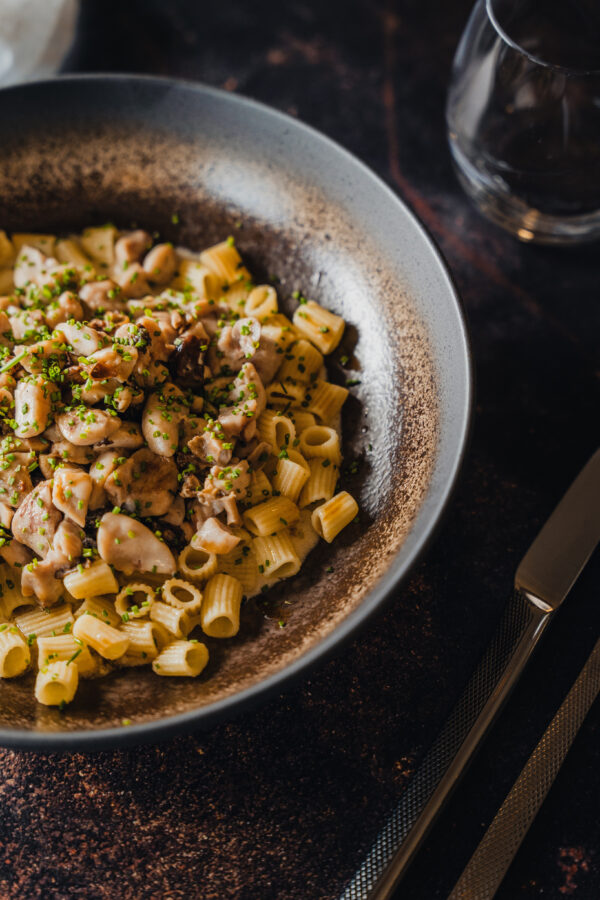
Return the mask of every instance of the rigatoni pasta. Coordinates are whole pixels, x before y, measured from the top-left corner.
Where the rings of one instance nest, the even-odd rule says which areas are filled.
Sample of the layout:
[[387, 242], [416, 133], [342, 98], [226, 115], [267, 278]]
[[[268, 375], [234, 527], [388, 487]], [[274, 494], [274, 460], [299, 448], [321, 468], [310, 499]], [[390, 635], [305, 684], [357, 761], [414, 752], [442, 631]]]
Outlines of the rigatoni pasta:
[[295, 522], [299, 516], [299, 511], [297, 506], [285, 496], [273, 497], [262, 503], [249, 509], [243, 516], [244, 525], [252, 534], [263, 536], [272, 534], [282, 530]]
[[312, 523], [317, 533], [330, 543], [336, 537], [338, 533], [354, 519], [358, 512], [358, 505], [353, 497], [347, 492], [343, 491], [315, 509], [312, 515]]
[[11, 678], [22, 674], [28, 668], [30, 661], [30, 651], [28, 645], [16, 626], [5, 623], [0, 626], [0, 678]]
[[35, 696], [39, 703], [49, 706], [64, 706], [72, 701], [77, 690], [79, 675], [78, 667], [66, 661], [58, 660], [41, 667], [36, 677], [35, 688]]
[[338, 346], [344, 331], [345, 323], [343, 318], [332, 313], [313, 301], [309, 300], [298, 307], [293, 316], [293, 322], [297, 330], [306, 337], [324, 354], [329, 354]]
[[160, 676], [197, 677], [207, 665], [209, 658], [209, 652], [206, 645], [196, 640], [187, 641], [177, 640], [168, 644], [154, 660], [152, 664], [153, 671]]
[[220, 573], [211, 578], [206, 586], [203, 603], [200, 614], [201, 627], [204, 633], [212, 637], [223, 638], [233, 637], [239, 631], [240, 609], [243, 590], [240, 582], [235, 578], [226, 574]]
[[147, 664], [160, 676], [196, 676], [208, 666], [210, 641], [233, 638], [239, 631], [242, 602], [297, 572], [320, 535], [329, 542], [356, 514], [357, 505], [347, 492], [335, 493], [342, 463], [339, 417], [349, 391], [328, 381], [323, 358], [337, 347], [345, 329], [343, 319], [296, 291], [293, 321], [281, 311], [280, 291], [272, 284], [254, 284], [232, 236], [198, 253], [161, 242], [142, 229], [122, 232], [107, 224], [88, 228], [82, 234], [0, 233], [0, 332], [3, 336], [0, 405], [6, 404], [0, 453], [0, 558], [0, 670], [0, 677], [13, 677], [30, 668], [37, 671], [35, 695], [45, 705], [61, 706], [73, 699], [79, 680]]

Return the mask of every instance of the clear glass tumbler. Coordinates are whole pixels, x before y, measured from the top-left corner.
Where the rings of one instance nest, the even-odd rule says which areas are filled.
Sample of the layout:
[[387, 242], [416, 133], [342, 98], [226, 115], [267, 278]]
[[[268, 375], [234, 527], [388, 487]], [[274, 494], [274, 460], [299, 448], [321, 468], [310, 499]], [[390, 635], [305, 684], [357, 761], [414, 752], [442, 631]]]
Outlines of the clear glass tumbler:
[[563, 244], [600, 238], [600, 0], [477, 0], [456, 53], [447, 105], [447, 121], [451, 151], [461, 184], [485, 214], [524, 241]]

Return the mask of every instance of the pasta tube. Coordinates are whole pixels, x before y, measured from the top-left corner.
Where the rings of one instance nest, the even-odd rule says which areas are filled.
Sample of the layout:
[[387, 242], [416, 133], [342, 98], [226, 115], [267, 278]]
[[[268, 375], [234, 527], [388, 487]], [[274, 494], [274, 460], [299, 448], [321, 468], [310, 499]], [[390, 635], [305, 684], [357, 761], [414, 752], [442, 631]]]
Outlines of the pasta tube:
[[130, 642], [128, 636], [119, 630], [89, 614], [85, 614], [77, 619], [73, 627], [73, 635], [89, 645], [104, 658], [114, 660], [124, 655], [128, 648]]
[[187, 578], [195, 582], [200, 583], [209, 579], [217, 570], [217, 556], [202, 549], [197, 549], [188, 545], [180, 553], [178, 559], [178, 571]]
[[236, 281], [250, 280], [250, 274], [243, 264], [232, 239], [222, 242], [207, 249], [200, 254], [200, 262], [222, 279], [223, 284], [230, 284]]
[[39, 703], [49, 706], [60, 706], [70, 703], [73, 699], [77, 690], [79, 677], [79, 671], [77, 666], [65, 661], [59, 660], [50, 663], [42, 668], [37, 675], [35, 686], [35, 696]]
[[71, 632], [74, 621], [71, 605], [64, 604], [48, 610], [37, 608], [33, 610], [16, 615], [14, 619], [18, 627], [31, 643], [37, 637], [52, 636]]
[[299, 439], [299, 448], [301, 453], [307, 458], [319, 458], [337, 466], [341, 464], [341, 455], [339, 437], [335, 429], [321, 425], [315, 425], [304, 430]]
[[30, 650], [17, 627], [4, 624], [0, 626], [0, 678], [11, 678], [22, 674], [28, 668], [30, 661]]
[[317, 380], [308, 387], [302, 406], [315, 415], [321, 422], [326, 423], [331, 421], [340, 411], [349, 393], [347, 389], [322, 380]]
[[245, 503], [252, 505], [256, 505], [265, 501], [265, 499], [272, 495], [272, 489], [270, 481], [262, 469], [256, 470], [252, 473], [249, 487], [244, 498]]
[[243, 590], [241, 583], [234, 577], [221, 573], [212, 577], [206, 586], [203, 605], [200, 614], [202, 630], [208, 635], [215, 638], [229, 638], [237, 634], [239, 628], [240, 608]]
[[272, 478], [273, 487], [281, 494], [285, 496], [293, 502], [297, 502], [301, 490], [308, 479], [310, 474], [310, 469], [308, 464], [301, 454], [293, 450], [289, 450], [287, 457], [278, 460], [276, 470]]
[[104, 560], [98, 559], [87, 568], [80, 567], [64, 576], [63, 582], [66, 588], [75, 599], [84, 599], [88, 597], [94, 597], [105, 594], [116, 593], [120, 588], [111, 568]]
[[254, 535], [265, 536], [278, 532], [294, 522], [299, 518], [299, 511], [297, 506], [285, 496], [271, 497], [263, 503], [249, 509], [243, 515], [244, 526]]
[[245, 592], [247, 593], [251, 592], [255, 585], [258, 575], [257, 563], [255, 557], [249, 544], [245, 543], [235, 548], [234, 550], [220, 558], [219, 563], [219, 571], [224, 573], [230, 575], [240, 581]]
[[122, 621], [126, 622], [131, 618], [140, 618], [148, 615], [151, 607], [155, 599], [155, 592], [153, 587], [145, 583], [129, 583], [120, 590], [115, 600], [115, 611], [120, 617]]
[[197, 677], [206, 666], [209, 660], [209, 653], [205, 644], [195, 641], [176, 640], [166, 646], [152, 663], [153, 672], [162, 676], [182, 676]]
[[192, 615], [197, 613], [200, 609], [202, 602], [202, 593], [191, 583], [181, 579], [175, 578], [171, 578], [164, 583], [162, 589], [162, 596], [164, 601], [171, 606], [181, 609]]
[[315, 457], [308, 461], [310, 475], [301, 492], [298, 504], [301, 509], [319, 500], [330, 500], [335, 492], [335, 488], [339, 475], [339, 467], [320, 457]]
[[252, 543], [254, 554], [258, 564], [258, 571], [272, 579], [290, 578], [297, 573], [301, 566], [301, 561], [296, 553], [289, 532], [285, 531], [271, 537], [256, 537]]
[[358, 512], [359, 507], [354, 498], [348, 492], [344, 491], [336, 495], [330, 500], [315, 509], [312, 515], [312, 524], [318, 534], [324, 538], [330, 544], [340, 531], [354, 519]]
[[38, 668], [41, 669], [51, 663], [58, 660], [76, 664], [81, 677], [94, 673], [97, 669], [97, 664], [88, 647], [79, 639], [70, 634], [65, 634], [54, 637], [42, 637], [37, 639], [38, 657]]
[[307, 383], [311, 381], [313, 375], [319, 372], [323, 364], [323, 354], [307, 340], [301, 339], [287, 349], [281, 366], [278, 372], [278, 376], [281, 380], [290, 379]]
[[278, 312], [278, 304], [276, 291], [272, 286], [266, 285], [262, 285], [253, 289], [247, 297], [244, 310], [246, 316], [251, 316], [257, 318], [260, 322], [272, 315]]
[[148, 662], [155, 658], [158, 654], [158, 645], [161, 641], [160, 624], [150, 621], [131, 621], [121, 625], [120, 629], [129, 639], [129, 644], [126, 655], [129, 657], [136, 657]]
[[292, 420], [288, 417], [275, 410], [270, 409], [266, 409], [259, 417], [257, 421], [257, 430], [262, 440], [270, 444], [273, 448], [277, 448], [291, 446], [295, 437], [295, 428]]
[[185, 609], [177, 608], [160, 601], [156, 601], [152, 606], [150, 613], [151, 620], [157, 622], [165, 627], [168, 632], [178, 638], [186, 638], [192, 627], [192, 623], [188, 614]]
[[75, 619], [87, 613], [92, 615], [116, 628], [121, 622], [121, 617], [116, 611], [113, 601], [100, 597], [95, 597], [84, 600], [74, 613]]
[[329, 354], [338, 346], [344, 331], [345, 323], [343, 318], [332, 313], [313, 301], [308, 301], [297, 308], [293, 316], [293, 323], [297, 330], [317, 347], [323, 354]]

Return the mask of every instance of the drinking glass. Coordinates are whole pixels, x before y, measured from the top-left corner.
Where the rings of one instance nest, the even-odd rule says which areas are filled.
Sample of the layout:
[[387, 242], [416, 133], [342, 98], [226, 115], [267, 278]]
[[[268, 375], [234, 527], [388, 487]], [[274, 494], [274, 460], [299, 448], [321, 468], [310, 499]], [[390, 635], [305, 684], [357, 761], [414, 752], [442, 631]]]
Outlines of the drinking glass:
[[600, 2], [593, 0], [477, 0], [456, 53], [446, 111], [451, 152], [461, 184], [485, 214], [524, 241], [563, 244], [600, 238]]

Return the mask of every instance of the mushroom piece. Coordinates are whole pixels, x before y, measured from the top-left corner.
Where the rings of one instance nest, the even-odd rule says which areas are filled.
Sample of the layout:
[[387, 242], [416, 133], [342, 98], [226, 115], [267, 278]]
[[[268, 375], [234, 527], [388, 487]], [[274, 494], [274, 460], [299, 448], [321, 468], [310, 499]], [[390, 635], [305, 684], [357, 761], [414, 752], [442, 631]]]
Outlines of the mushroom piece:
[[0, 310], [0, 345], [5, 346], [11, 346], [12, 331], [10, 321], [7, 314], [4, 310]]
[[95, 459], [95, 449], [87, 446], [78, 446], [66, 440], [54, 441], [48, 455], [55, 460], [59, 460], [64, 463], [70, 463], [78, 465], [88, 465]]
[[106, 494], [115, 505], [145, 516], [162, 516], [172, 507], [178, 486], [177, 468], [173, 460], [155, 454], [147, 448], [139, 450], [115, 469], [107, 478], [104, 485]]
[[148, 252], [143, 262], [143, 269], [147, 274], [147, 278], [151, 283], [159, 285], [167, 284], [172, 278], [174, 274], [177, 262], [175, 252], [172, 245], [168, 243], [163, 243], [157, 245]]
[[90, 408], [82, 404], [69, 412], [65, 412], [59, 415], [56, 420], [59, 428], [65, 439], [78, 446], [88, 446], [99, 442], [111, 436], [119, 429], [121, 422], [119, 417], [103, 410]]
[[142, 416], [142, 432], [151, 450], [159, 455], [169, 457], [175, 453], [179, 444], [179, 424], [181, 419], [188, 411], [188, 406], [181, 390], [171, 383], [167, 383], [149, 396]]
[[176, 569], [176, 562], [171, 552], [165, 543], [159, 540], [151, 530], [137, 520], [123, 514], [105, 513], [100, 522], [97, 535], [98, 554], [108, 563], [128, 575], [138, 572], [150, 572], [158, 574], [173, 575]]
[[35, 437], [43, 432], [48, 426], [51, 416], [51, 396], [55, 388], [42, 375], [23, 378], [17, 384], [14, 395], [15, 406], [14, 411], [14, 418], [17, 424], [14, 432], [18, 437], [25, 438]]
[[174, 381], [186, 388], [199, 392], [204, 386], [204, 359], [208, 338], [203, 340], [200, 335], [188, 332], [183, 334], [175, 340], [174, 350], [169, 361], [169, 370]]
[[64, 467], [58, 467], [53, 479], [52, 498], [53, 505], [79, 526], [84, 527], [89, 501], [92, 491], [93, 483], [89, 474], [80, 469]]
[[210, 553], [220, 554], [224, 554], [228, 553], [236, 547], [240, 540], [227, 526], [222, 523], [215, 517], [211, 517], [204, 521], [192, 539], [191, 546], [195, 549], [203, 549]]
[[38, 484], [25, 498], [17, 510], [11, 523], [12, 531], [16, 539], [27, 546], [40, 556], [45, 557], [50, 550], [55, 533], [62, 516], [52, 503], [52, 480], [47, 480]]

